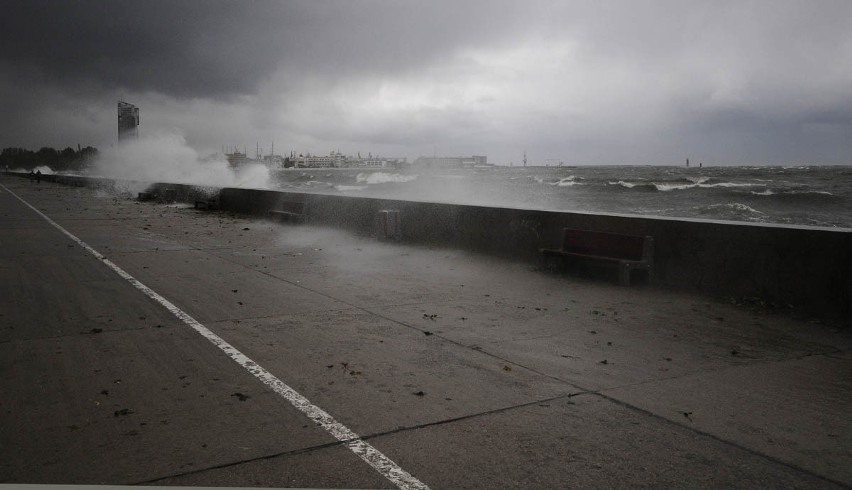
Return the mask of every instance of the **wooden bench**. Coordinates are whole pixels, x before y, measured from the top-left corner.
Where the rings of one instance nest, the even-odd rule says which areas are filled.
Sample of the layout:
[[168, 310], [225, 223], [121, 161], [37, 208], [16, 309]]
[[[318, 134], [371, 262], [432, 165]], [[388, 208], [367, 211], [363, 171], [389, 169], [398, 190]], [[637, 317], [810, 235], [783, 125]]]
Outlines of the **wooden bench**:
[[267, 216], [271, 219], [279, 221], [300, 222], [304, 220], [305, 207], [305, 203], [301, 202], [287, 201], [282, 201], [277, 204], [276, 207], [267, 211]]
[[618, 234], [565, 228], [563, 242], [561, 248], [557, 250], [547, 249], [540, 249], [545, 258], [558, 258], [563, 261], [568, 260], [574, 261], [585, 260], [608, 264], [613, 264], [618, 267], [620, 284], [626, 286], [630, 285], [630, 275], [632, 271], [638, 269], [647, 271], [648, 282], [651, 283], [653, 278], [653, 237]]
[[194, 209], [200, 209], [215, 210], [219, 208], [219, 202], [217, 198], [208, 198], [204, 199], [198, 199], [194, 201]]

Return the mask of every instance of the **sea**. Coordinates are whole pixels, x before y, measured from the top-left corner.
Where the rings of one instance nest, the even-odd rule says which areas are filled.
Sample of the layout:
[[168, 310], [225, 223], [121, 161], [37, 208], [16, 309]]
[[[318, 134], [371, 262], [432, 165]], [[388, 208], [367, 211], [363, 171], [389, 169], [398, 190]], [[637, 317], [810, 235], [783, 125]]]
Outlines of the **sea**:
[[290, 191], [529, 209], [656, 216], [817, 227], [852, 228], [852, 166], [730, 166], [706, 167], [642, 166], [496, 167], [426, 169], [289, 169], [272, 171], [272, 188]]

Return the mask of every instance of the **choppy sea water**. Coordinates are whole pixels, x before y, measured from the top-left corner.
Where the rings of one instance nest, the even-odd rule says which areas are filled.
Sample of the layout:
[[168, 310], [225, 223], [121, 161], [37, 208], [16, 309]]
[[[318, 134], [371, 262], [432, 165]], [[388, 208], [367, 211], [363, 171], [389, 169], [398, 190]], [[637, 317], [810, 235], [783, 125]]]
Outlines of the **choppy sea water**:
[[829, 227], [852, 228], [852, 167], [715, 167], [697, 168], [653, 166], [585, 166], [581, 167], [506, 167], [430, 170], [289, 169], [273, 173], [274, 186], [282, 190], [453, 203], [565, 211], [598, 212]]

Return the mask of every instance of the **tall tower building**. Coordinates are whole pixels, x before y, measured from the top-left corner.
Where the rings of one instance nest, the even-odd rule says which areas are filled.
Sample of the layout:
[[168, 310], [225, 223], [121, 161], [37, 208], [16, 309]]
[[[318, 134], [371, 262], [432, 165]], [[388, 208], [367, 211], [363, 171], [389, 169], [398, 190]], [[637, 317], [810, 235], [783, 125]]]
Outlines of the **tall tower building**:
[[132, 104], [121, 101], [118, 101], [117, 112], [118, 110], [118, 141], [121, 142], [128, 139], [138, 139], [138, 126], [140, 122], [139, 112], [139, 108]]

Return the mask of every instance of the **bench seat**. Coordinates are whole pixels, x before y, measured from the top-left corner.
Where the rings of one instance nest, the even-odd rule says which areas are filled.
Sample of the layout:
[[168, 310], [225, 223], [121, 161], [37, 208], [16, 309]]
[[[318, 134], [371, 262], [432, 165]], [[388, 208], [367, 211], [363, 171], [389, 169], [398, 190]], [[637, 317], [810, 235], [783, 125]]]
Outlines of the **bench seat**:
[[649, 236], [638, 236], [565, 228], [561, 249], [540, 249], [543, 257], [554, 257], [571, 260], [583, 260], [615, 264], [618, 268], [620, 284], [626, 286], [630, 285], [630, 275], [633, 270], [646, 270], [649, 283], [653, 281], [653, 238]]

